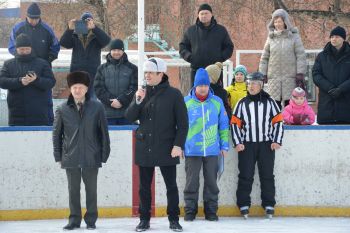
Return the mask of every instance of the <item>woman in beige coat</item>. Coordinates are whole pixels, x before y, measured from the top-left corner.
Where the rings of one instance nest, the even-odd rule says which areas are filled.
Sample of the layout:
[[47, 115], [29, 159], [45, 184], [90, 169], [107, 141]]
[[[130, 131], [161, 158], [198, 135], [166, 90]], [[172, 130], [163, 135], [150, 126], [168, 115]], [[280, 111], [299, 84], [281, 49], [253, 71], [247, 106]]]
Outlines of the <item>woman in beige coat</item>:
[[296, 86], [304, 87], [304, 76], [307, 68], [305, 51], [297, 28], [293, 27], [290, 21], [288, 13], [282, 9], [278, 9], [272, 14], [272, 18], [268, 26], [268, 37], [264, 47], [264, 50], [260, 60], [259, 71], [265, 75], [267, 81], [268, 78], [267, 92], [271, 95], [272, 98], [276, 100], [280, 107], [287, 105], [290, 98], [290, 94]]

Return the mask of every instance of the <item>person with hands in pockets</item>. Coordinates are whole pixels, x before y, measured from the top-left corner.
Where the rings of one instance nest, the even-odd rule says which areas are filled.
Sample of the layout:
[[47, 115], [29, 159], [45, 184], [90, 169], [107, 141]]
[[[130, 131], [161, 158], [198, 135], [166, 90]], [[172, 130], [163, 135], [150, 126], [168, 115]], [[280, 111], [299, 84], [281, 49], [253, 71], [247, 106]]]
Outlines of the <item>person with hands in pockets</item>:
[[259, 175], [260, 179], [262, 206], [265, 210], [266, 215], [270, 217], [274, 214], [274, 207], [276, 203], [275, 198], [274, 163], [275, 159], [275, 150], [279, 149], [282, 144], [283, 132], [283, 118], [277, 103], [263, 90], [264, 78], [263, 73], [256, 72], [248, 75], [247, 79], [248, 87], [248, 95], [240, 100], [237, 104], [235, 108], [231, 119], [233, 139], [233, 143], [238, 154], [239, 179], [236, 193], [237, 197], [237, 204], [240, 209], [241, 214], [246, 218], [248, 217], [251, 200], [250, 195], [252, 188], [256, 162], [258, 165]]

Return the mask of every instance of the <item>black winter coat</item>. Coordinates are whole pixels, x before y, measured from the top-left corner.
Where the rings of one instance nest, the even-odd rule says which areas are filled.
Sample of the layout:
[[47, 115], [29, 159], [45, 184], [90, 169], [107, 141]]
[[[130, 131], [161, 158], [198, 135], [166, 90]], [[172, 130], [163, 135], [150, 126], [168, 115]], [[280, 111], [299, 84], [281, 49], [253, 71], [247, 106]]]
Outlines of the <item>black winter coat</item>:
[[195, 25], [190, 26], [185, 33], [183, 38], [179, 45], [180, 49], [179, 53], [183, 59], [190, 63], [193, 69], [204, 68], [216, 62], [223, 62], [230, 58], [233, 52], [234, 46], [227, 31], [225, 27], [217, 23], [213, 16], [210, 24], [207, 28], [200, 22], [198, 17]]
[[[7, 100], [9, 115], [9, 126], [28, 126], [49, 125], [48, 112], [48, 101], [49, 96], [48, 92], [54, 87], [56, 81], [48, 62], [43, 59], [35, 57], [34, 55], [23, 57], [16, 55], [15, 58], [5, 61], [0, 73], [0, 88], [8, 90]], [[26, 86], [23, 85], [21, 81], [22, 77], [26, 76], [28, 71], [34, 71], [37, 76], [36, 80]]]
[[[93, 81], [98, 67], [101, 63], [101, 51], [104, 47], [108, 45], [110, 38], [104, 31], [97, 27], [93, 28], [95, 29], [90, 30], [88, 35], [86, 37], [86, 41], [83, 45], [83, 36], [75, 34], [73, 30], [67, 29], [62, 36], [60, 40], [60, 44], [64, 47], [68, 49], [73, 49], [72, 54], [70, 70], [71, 72], [76, 71], [84, 71], [89, 73], [92, 80]], [[93, 82], [89, 84], [93, 88]]]
[[105, 117], [105, 112], [103, 106], [100, 102], [90, 99], [86, 95], [86, 100], [83, 106], [83, 116], [81, 117], [71, 94], [67, 101], [61, 104], [56, 110], [53, 128], [53, 145], [54, 157], [56, 162], [61, 161], [61, 168], [96, 168], [101, 167], [101, 162], [106, 163], [110, 153], [110, 142], [107, 121]]
[[179, 157], [172, 158], [171, 153], [173, 146], [178, 146], [184, 149], [188, 128], [188, 118], [186, 106], [182, 95], [179, 90], [170, 86], [168, 81], [168, 77], [165, 75], [162, 82], [155, 87], [147, 86], [145, 99], [138, 106], [134, 97], [134, 99], [126, 111], [126, 118], [132, 122], [138, 120], [140, 121], [140, 125], [136, 132], [136, 156], [135, 163], [140, 166], [146, 167], [163, 166], [169, 166], [179, 164]]
[[[107, 62], [98, 67], [94, 83], [94, 87], [97, 98], [103, 103], [106, 110], [107, 118], [123, 118], [126, 109], [130, 104], [137, 89], [138, 85], [138, 69], [135, 65], [128, 61], [128, 58], [125, 52], [119, 61], [112, 58], [110, 54], [107, 55]], [[111, 103], [110, 99], [118, 99], [122, 105], [122, 108], [117, 109], [111, 107]]]
[[[318, 124], [349, 124], [350, 122], [350, 46], [346, 41], [338, 56], [334, 55], [332, 51], [334, 48], [329, 42], [321, 53], [318, 54], [312, 71], [314, 84], [319, 87], [319, 97], [317, 119]], [[333, 88], [338, 88], [341, 90], [341, 94], [338, 99], [334, 99], [327, 93]]]
[[220, 97], [223, 102], [224, 106], [225, 109], [230, 123], [231, 120], [232, 112], [232, 111], [231, 107], [228, 101], [228, 95], [226, 90], [222, 88], [219, 84], [215, 84], [211, 83], [210, 86], [214, 92], [214, 96], [215, 95], [219, 97]]

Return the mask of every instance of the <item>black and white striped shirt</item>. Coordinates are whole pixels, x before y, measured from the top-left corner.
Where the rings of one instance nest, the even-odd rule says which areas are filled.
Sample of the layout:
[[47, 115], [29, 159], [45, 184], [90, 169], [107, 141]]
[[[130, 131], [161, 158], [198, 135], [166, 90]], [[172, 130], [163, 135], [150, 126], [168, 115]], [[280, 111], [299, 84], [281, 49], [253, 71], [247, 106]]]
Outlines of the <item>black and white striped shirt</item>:
[[244, 144], [244, 142], [267, 142], [269, 141], [277, 143], [281, 145], [283, 136], [283, 118], [279, 108], [275, 101], [270, 97], [266, 93], [265, 95], [261, 95], [261, 99], [252, 101], [248, 96], [240, 100], [237, 104], [233, 112], [231, 120], [233, 135], [233, 141], [235, 147], [239, 144]]

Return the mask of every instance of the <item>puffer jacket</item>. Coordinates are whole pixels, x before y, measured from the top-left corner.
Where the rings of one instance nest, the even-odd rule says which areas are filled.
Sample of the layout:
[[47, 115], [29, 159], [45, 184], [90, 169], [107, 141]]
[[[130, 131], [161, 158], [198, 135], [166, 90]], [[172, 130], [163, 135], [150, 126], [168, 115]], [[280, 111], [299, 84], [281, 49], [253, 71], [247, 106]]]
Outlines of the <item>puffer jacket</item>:
[[[97, 98], [103, 103], [106, 110], [107, 118], [120, 118], [124, 117], [125, 111], [131, 102], [135, 93], [137, 89], [138, 81], [138, 70], [136, 66], [128, 61], [128, 58], [125, 52], [119, 61], [112, 58], [110, 54], [107, 55], [107, 62], [101, 65], [98, 69], [95, 78], [94, 87]], [[110, 99], [118, 99], [122, 106], [122, 107], [118, 109], [111, 107], [111, 103]]]
[[229, 123], [225, 109], [222, 101], [219, 97], [214, 95], [211, 89], [207, 98], [203, 103], [199, 101], [195, 94], [195, 89], [193, 88], [188, 96], [185, 97], [185, 101], [187, 109], [189, 121], [189, 130], [187, 136], [185, 147], [185, 156], [216, 156], [220, 155], [220, 151], [223, 150], [228, 151], [229, 147], [228, 141], [229, 129]]
[[90, 99], [87, 94], [83, 107], [83, 115], [81, 117], [71, 94], [67, 101], [61, 104], [56, 110], [53, 128], [53, 145], [54, 157], [56, 162], [61, 161], [61, 168], [97, 168], [102, 166], [101, 163], [106, 163], [110, 153], [110, 142], [107, 122], [103, 106], [100, 102]]
[[228, 92], [228, 96], [229, 102], [231, 106], [231, 109], [234, 109], [239, 100], [246, 96], [247, 96], [247, 86], [245, 82], [240, 83], [236, 82], [234, 82], [234, 83], [227, 87], [226, 90]]
[[[265, 44], [263, 53], [260, 60], [259, 71], [268, 77], [267, 91], [274, 100], [281, 101], [287, 100], [290, 98], [290, 94], [296, 86], [295, 80], [296, 74], [305, 74], [307, 67], [305, 50], [299, 34], [298, 30], [291, 25], [288, 13], [282, 9], [278, 9], [273, 13], [272, 18], [268, 26], [268, 37]], [[273, 24], [273, 19], [278, 16], [282, 16], [287, 27], [284, 31], [280, 32], [275, 31]]]
[[[54, 86], [56, 82], [49, 63], [45, 60], [34, 56], [33, 54], [25, 56], [21, 56], [16, 54], [15, 58], [5, 61], [0, 73], [0, 88], [8, 90], [7, 100], [9, 112], [9, 126], [30, 126], [49, 125], [48, 109], [49, 93]], [[28, 71], [34, 71], [37, 76], [36, 80], [26, 86], [22, 84], [21, 79], [26, 75]]]
[[282, 113], [283, 119], [285, 124], [294, 125], [310, 125], [314, 123], [315, 121], [315, 114], [312, 108], [308, 105], [307, 100], [306, 99], [302, 105], [296, 105], [293, 99], [290, 99], [289, 104], [284, 109]]

